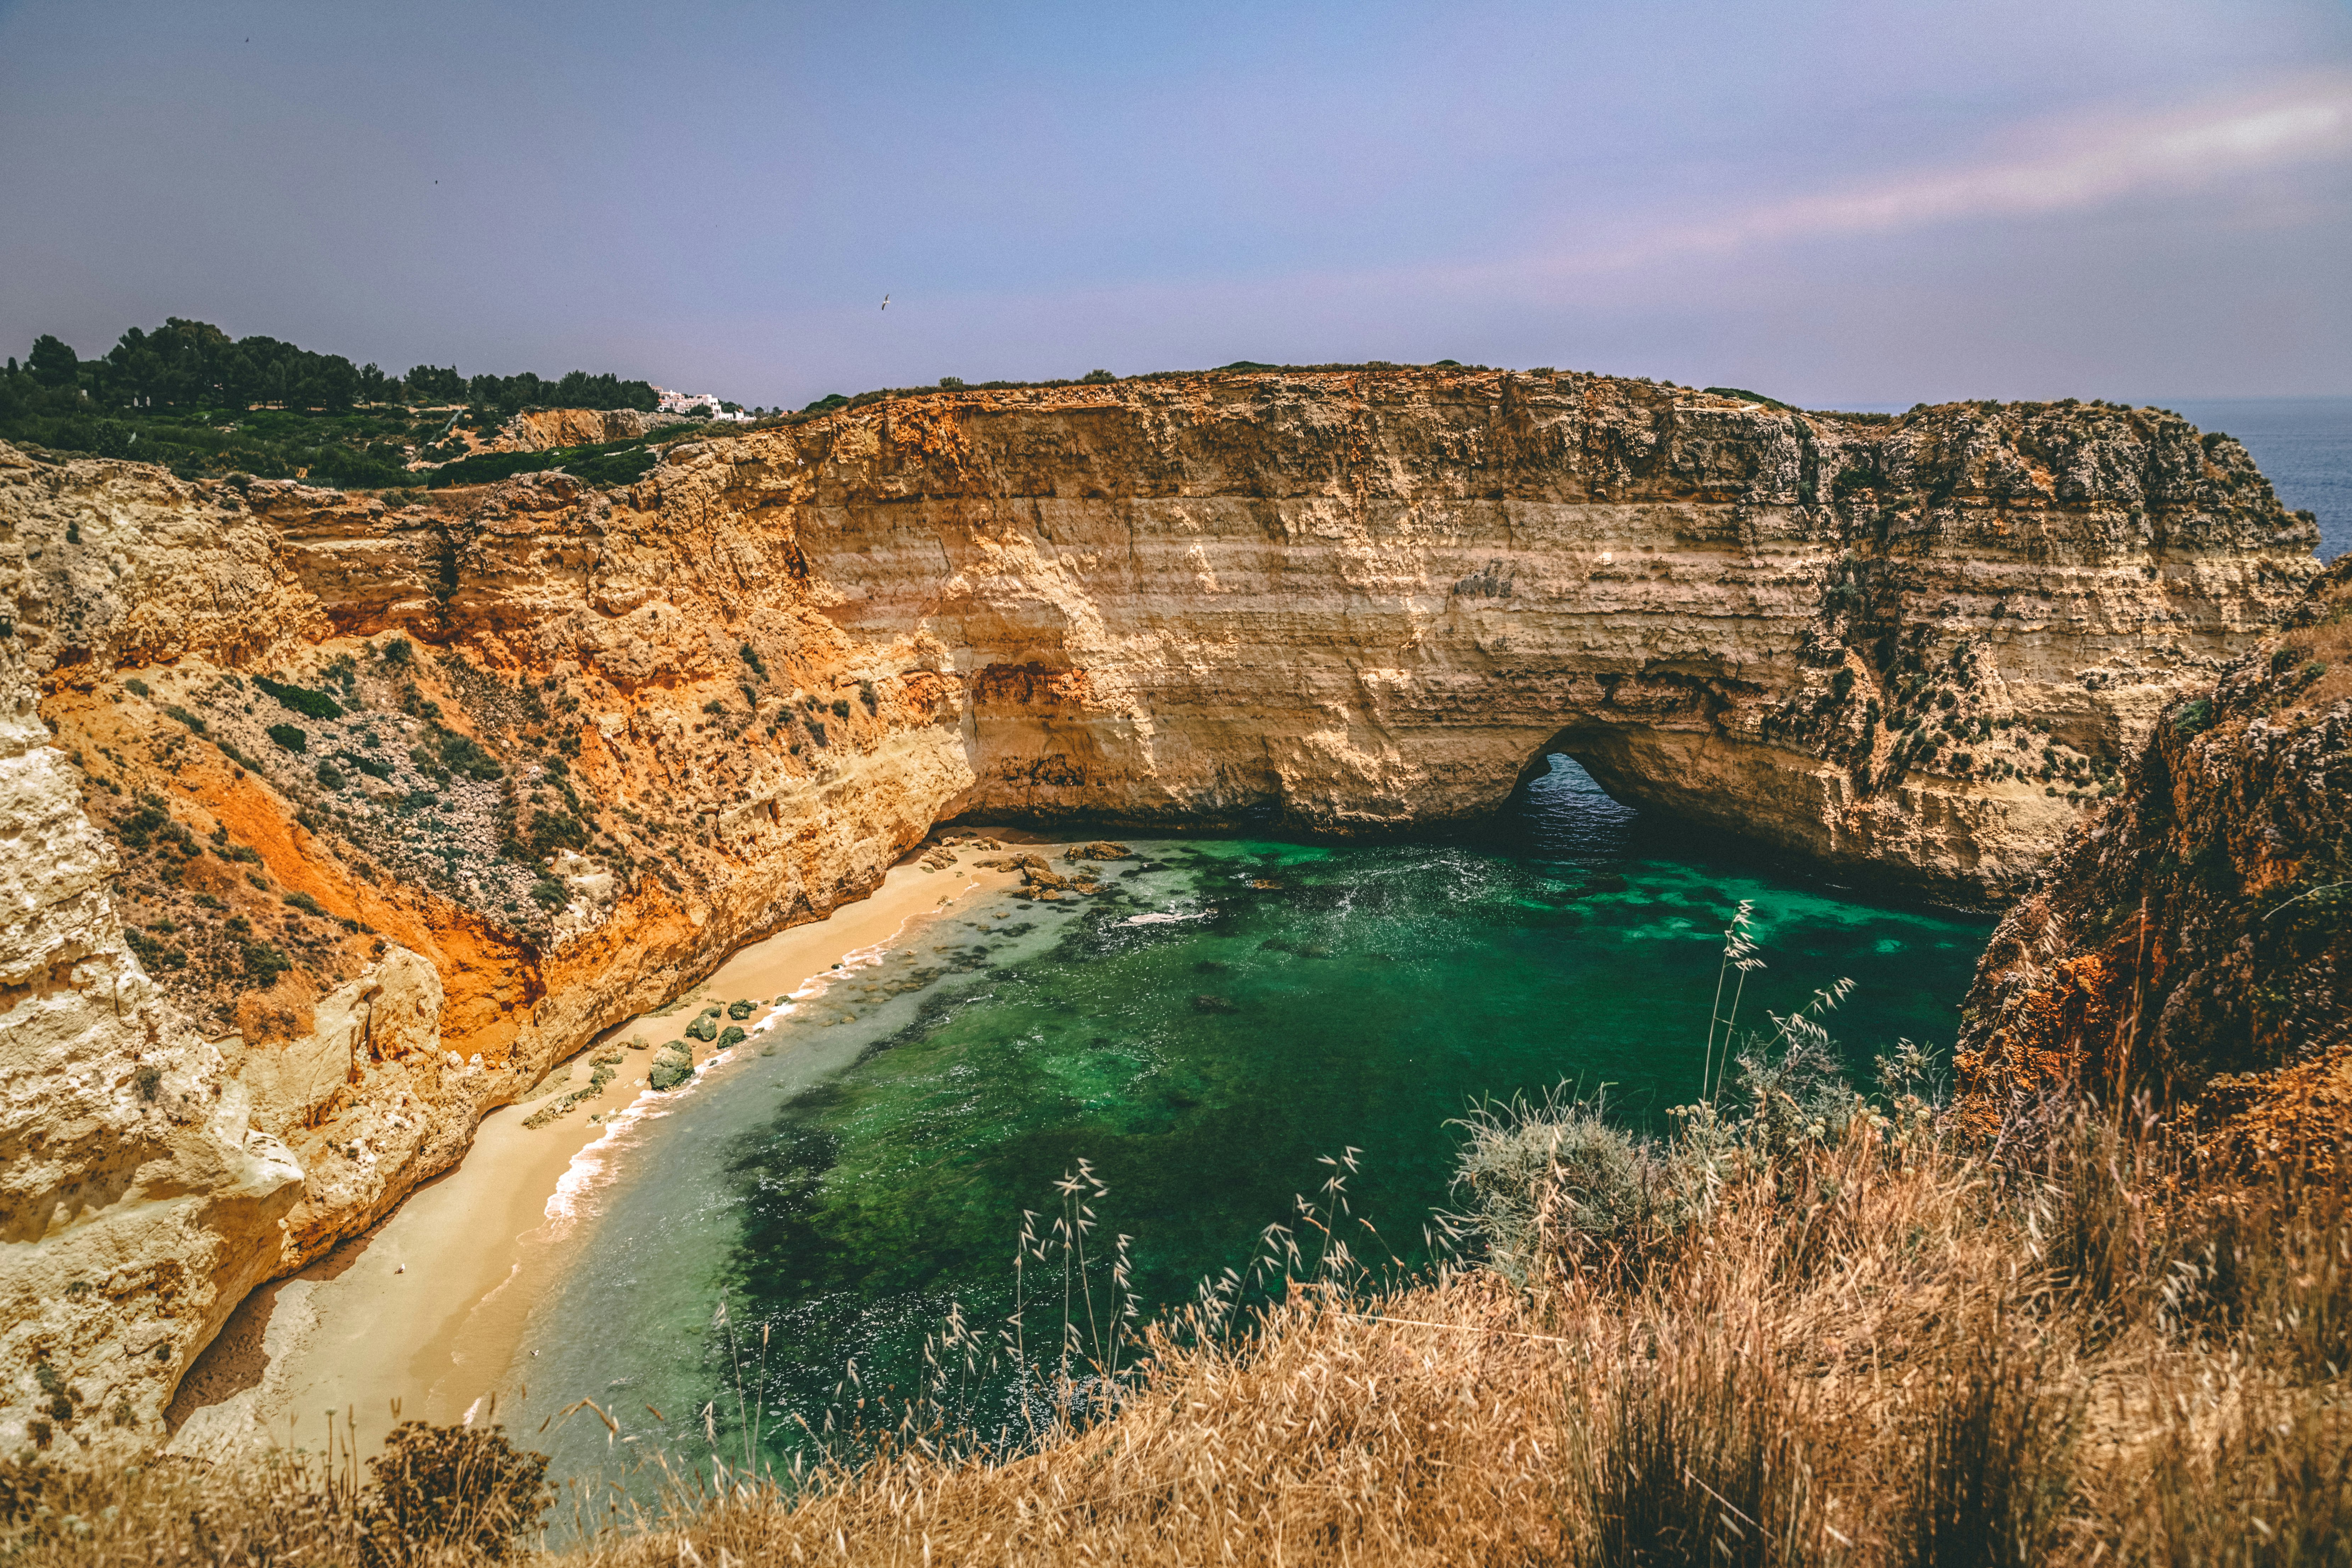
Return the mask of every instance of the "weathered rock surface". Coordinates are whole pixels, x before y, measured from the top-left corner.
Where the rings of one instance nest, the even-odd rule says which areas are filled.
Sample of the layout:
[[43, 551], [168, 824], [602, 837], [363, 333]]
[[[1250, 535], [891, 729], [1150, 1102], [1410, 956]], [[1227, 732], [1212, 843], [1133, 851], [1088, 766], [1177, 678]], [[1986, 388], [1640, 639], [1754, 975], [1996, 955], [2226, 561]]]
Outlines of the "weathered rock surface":
[[520, 411], [501, 426], [494, 438], [476, 448], [484, 451], [536, 451], [639, 438], [664, 423], [677, 424], [677, 418], [633, 410], [544, 409]]
[[2299, 1138], [2332, 1143], [2352, 1132], [2352, 557], [2338, 561], [2282, 629], [2206, 688], [2183, 694], [2135, 762], [2125, 795], [2071, 835], [2040, 887], [2009, 911], [1989, 946], [1969, 999], [1958, 1064], [1979, 1119], [1994, 1121], [2004, 1104], [2066, 1084], [2124, 1099], [2145, 1093], [2159, 1110], [2198, 1101], [2210, 1121], [2256, 1112], [2271, 1152]]
[[[10, 1005], [54, 1021], [0, 1039], [7, 1162], [0, 1170], [8, 1279], [34, 1279], [0, 1366], [0, 1444], [39, 1436], [67, 1453], [148, 1440], [178, 1369], [251, 1282], [313, 1258], [458, 1156], [483, 1110], [513, 1099], [599, 1029], [669, 997], [741, 942], [854, 899], [941, 819], [1029, 815], [1375, 834], [1482, 817], [1550, 750], [1578, 755], [1613, 794], [1844, 867], [1993, 897], [2019, 887], [2172, 701], [2264, 632], [2312, 576], [2312, 527], [2283, 512], [2239, 447], [2156, 412], [2095, 405], [1952, 405], [1892, 420], [1797, 414], [1681, 389], [1579, 374], [1388, 371], [1229, 374], [884, 400], [800, 424], [677, 445], [643, 481], [610, 493], [543, 474], [404, 506], [285, 484], [190, 485], [128, 462], [36, 463], [0, 447], [0, 614], [51, 742], [22, 714], [10, 766], [32, 840], [9, 916]], [[39, 1367], [83, 1394], [58, 1414]], [[168, 1320], [168, 1358], [137, 1336]]]

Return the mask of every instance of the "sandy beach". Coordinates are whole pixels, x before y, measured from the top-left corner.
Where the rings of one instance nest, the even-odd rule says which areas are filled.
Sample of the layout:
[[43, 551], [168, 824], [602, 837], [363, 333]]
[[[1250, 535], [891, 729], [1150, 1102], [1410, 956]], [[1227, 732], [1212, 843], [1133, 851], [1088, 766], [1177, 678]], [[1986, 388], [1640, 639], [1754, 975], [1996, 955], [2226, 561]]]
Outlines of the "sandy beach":
[[[533, 1130], [524, 1121], [552, 1098], [588, 1085], [591, 1050], [583, 1049], [520, 1101], [488, 1115], [459, 1166], [416, 1189], [387, 1220], [295, 1274], [259, 1289], [241, 1305], [185, 1379], [171, 1408], [172, 1452], [203, 1453], [257, 1440], [311, 1447], [321, 1440], [320, 1421], [352, 1415], [365, 1448], [396, 1418], [448, 1422], [487, 1414], [511, 1373], [527, 1384], [528, 1359], [516, 1365], [530, 1309], [562, 1275], [581, 1230], [574, 1215], [601, 1163], [599, 1147], [644, 1096], [648, 1054], [627, 1050], [610, 1085], [559, 1120]], [[865, 958], [907, 940], [931, 916], [1016, 882], [1015, 872], [974, 870], [969, 850], [962, 864], [935, 874], [907, 861], [893, 868], [874, 893], [831, 914], [744, 947], [664, 1013], [631, 1019], [599, 1038], [608, 1044], [673, 1038], [708, 1000], [808, 998]], [[728, 1057], [714, 1057], [701, 1091], [724, 1092]], [[1005, 843], [1030, 846], [1030, 836], [987, 830]]]

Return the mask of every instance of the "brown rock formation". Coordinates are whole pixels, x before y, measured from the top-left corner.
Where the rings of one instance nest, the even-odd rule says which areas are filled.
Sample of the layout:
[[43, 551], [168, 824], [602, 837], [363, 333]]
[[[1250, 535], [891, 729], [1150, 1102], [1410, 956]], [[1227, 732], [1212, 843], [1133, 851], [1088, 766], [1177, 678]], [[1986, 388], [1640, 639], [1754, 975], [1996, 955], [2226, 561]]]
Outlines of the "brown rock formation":
[[474, 449], [486, 452], [536, 451], [640, 438], [663, 424], [678, 424], [677, 418], [634, 410], [542, 409], [519, 412], [499, 429], [495, 437]]
[[[2311, 575], [2312, 528], [2284, 514], [2240, 448], [2163, 414], [2093, 405], [1954, 405], [1895, 419], [1802, 415], [1661, 385], [1571, 374], [1382, 371], [1223, 374], [884, 400], [800, 424], [677, 445], [643, 481], [610, 493], [543, 474], [406, 506], [280, 483], [194, 486], [127, 462], [35, 463], [0, 447], [0, 595], [53, 742], [20, 723], [23, 792], [57, 849], [31, 857], [9, 971], [77, 1018], [70, 1052], [12, 1026], [0, 1039], [8, 1143], [0, 1224], [39, 1266], [26, 1289], [88, 1304], [81, 1317], [12, 1295], [0, 1444], [44, 1421], [63, 1452], [147, 1439], [184, 1361], [250, 1282], [312, 1258], [457, 1156], [483, 1110], [512, 1099], [597, 1029], [670, 996], [740, 943], [854, 898], [941, 818], [1083, 814], [1143, 824], [1272, 821], [1296, 832], [1387, 832], [1482, 817], [1551, 749], [1575, 753], [1619, 796], [1855, 868], [1984, 894], [2018, 887], [2169, 701], [2263, 632]], [[167, 1359], [104, 1359], [164, 1316], [175, 1325]], [[163, 1100], [123, 1099], [150, 1052], [163, 1052]], [[44, 1364], [88, 1396], [45, 1416]], [[126, 1165], [131, 1128], [209, 1108], [149, 1140]], [[186, 1276], [170, 1299], [137, 1282], [169, 1259]], [[180, 1231], [138, 1228], [167, 1189]]]
[[2235, 1117], [2272, 1153], [2301, 1136], [2334, 1143], [2352, 1131], [2352, 557], [2330, 569], [2281, 631], [2231, 668], [2215, 685], [2185, 694], [2156, 727], [2122, 797], [2074, 832], [2051, 865], [2042, 886], [2010, 910], [1989, 946], [1969, 999], [1958, 1064], [1979, 1120], [1996, 1121], [2005, 1101], [2075, 1083], [2109, 1097], [2147, 1093], [2160, 1109], [2202, 1100], [2208, 1118]]

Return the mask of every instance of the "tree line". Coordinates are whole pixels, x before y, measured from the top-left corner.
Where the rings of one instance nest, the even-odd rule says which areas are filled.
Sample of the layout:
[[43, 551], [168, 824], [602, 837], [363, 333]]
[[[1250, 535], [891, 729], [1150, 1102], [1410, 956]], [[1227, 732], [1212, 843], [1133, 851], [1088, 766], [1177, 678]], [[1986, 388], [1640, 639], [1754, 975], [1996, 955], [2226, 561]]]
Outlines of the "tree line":
[[554, 381], [531, 374], [461, 376], [456, 367], [414, 366], [403, 376], [390, 376], [373, 363], [355, 366], [346, 356], [316, 353], [264, 335], [235, 339], [209, 323], [171, 317], [154, 332], [131, 327], [105, 356], [86, 361], [55, 334], [39, 335], [22, 366], [12, 357], [0, 382], [0, 416], [23, 407], [57, 409], [61, 401], [122, 411], [220, 409], [260, 406], [338, 412], [361, 405], [460, 404], [506, 416], [530, 405], [653, 411], [658, 399], [651, 384], [575, 370]]

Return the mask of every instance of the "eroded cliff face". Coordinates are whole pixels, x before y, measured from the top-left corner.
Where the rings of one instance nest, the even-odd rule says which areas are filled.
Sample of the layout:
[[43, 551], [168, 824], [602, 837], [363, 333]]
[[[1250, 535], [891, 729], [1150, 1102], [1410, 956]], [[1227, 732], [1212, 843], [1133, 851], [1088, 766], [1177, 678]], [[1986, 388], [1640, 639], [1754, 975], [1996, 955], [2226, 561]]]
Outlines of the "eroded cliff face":
[[2143, 1094], [2160, 1111], [2196, 1103], [2211, 1133], [2234, 1154], [2282, 1155], [2302, 1142], [2330, 1152], [2352, 1134], [2352, 558], [2339, 560], [2279, 630], [2209, 686], [2183, 694], [2135, 761], [2125, 795], [2071, 835], [2037, 889], [2008, 912], [1988, 948], [1968, 1002], [1958, 1064], [1976, 1117], [1990, 1125], [2007, 1104], [2067, 1085], [2125, 1100]]
[[663, 424], [679, 424], [679, 419], [635, 410], [536, 409], [520, 412], [500, 427], [495, 438], [477, 447], [484, 451], [536, 451], [640, 438]]
[[[33, 1435], [71, 1452], [148, 1439], [180, 1367], [250, 1282], [315, 1257], [458, 1156], [477, 1121], [603, 1027], [667, 998], [740, 943], [856, 897], [940, 820], [1032, 816], [1385, 833], [1485, 816], [1549, 750], [1570, 752], [1620, 796], [1845, 867], [1990, 896], [2018, 887], [2171, 701], [2264, 630], [2311, 576], [2312, 528], [2283, 513], [2241, 449], [2161, 414], [2096, 406], [1953, 405], [1889, 421], [1795, 414], [1682, 389], [1574, 374], [1391, 371], [1231, 374], [892, 399], [803, 423], [675, 447], [642, 482], [604, 493], [546, 474], [405, 506], [281, 483], [196, 486], [124, 462], [37, 463], [0, 447], [0, 595], [51, 742], [19, 721], [58, 850], [21, 901], [104, 959], [71, 995], [131, 986], [146, 1023], [92, 1020], [70, 1068], [31, 1032], [0, 1036], [9, 1125], [0, 1221], [51, 1283], [13, 1299], [0, 1443]], [[191, 1119], [121, 1183], [97, 1137], [60, 1144], [66, 1080], [98, 1119]], [[184, 1233], [131, 1229], [139, 1193], [170, 1185]], [[137, 1324], [169, 1319], [172, 1355], [107, 1359]], [[151, 1102], [135, 1076], [156, 1052], [169, 1061]], [[168, 1261], [179, 1295], [138, 1283]]]

